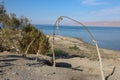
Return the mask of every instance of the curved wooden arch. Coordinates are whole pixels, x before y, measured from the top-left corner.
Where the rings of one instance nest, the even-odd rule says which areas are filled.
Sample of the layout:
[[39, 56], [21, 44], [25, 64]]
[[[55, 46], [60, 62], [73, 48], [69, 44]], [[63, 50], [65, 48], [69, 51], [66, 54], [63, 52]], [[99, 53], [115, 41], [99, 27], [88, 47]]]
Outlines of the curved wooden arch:
[[54, 45], [54, 39], [56, 34], [56, 30], [59, 26], [60, 22], [64, 19], [62, 18], [66, 18], [79, 24], [82, 25], [82, 26], [88, 33], [93, 41], [94, 45], [95, 44], [98, 56], [99, 60], [100, 68], [101, 76], [102, 80], [106, 80], [105, 79], [103, 71], [103, 67], [102, 63], [101, 56], [98, 45], [96, 40], [92, 34], [84, 24], [78, 21], [66, 16], [62, 16], [58, 17], [58, 18], [55, 23], [55, 26], [53, 32], [52, 46], [53, 60], [53, 66], [54, 68], [56, 64], [55, 59]]

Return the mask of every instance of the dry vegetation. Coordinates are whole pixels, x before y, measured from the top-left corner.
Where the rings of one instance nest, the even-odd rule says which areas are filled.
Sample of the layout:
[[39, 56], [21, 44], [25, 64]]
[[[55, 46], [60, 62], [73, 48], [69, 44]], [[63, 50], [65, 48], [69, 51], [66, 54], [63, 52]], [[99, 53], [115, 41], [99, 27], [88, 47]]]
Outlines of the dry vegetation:
[[40, 54], [44, 54], [44, 56], [48, 52], [50, 47], [49, 44], [48, 38], [42, 33], [43, 32], [37, 29], [31, 24], [29, 19], [25, 17], [22, 16], [19, 18], [18, 19], [14, 13], [10, 14], [7, 13], [5, 9], [3, 4], [0, 4], [0, 49], [1, 53], [3, 51], [13, 51], [24, 54], [26, 55], [27, 53], [32, 54], [36, 54], [36, 53]]

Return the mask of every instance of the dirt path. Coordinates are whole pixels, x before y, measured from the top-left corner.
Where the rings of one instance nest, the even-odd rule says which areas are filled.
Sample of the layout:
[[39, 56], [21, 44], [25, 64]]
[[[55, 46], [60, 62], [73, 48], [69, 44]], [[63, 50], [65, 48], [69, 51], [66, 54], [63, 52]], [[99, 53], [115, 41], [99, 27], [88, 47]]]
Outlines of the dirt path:
[[[75, 79], [80, 80], [80, 79], [84, 80], [87, 80], [87, 78], [91, 78], [93, 77], [94, 79], [95, 75], [92, 75], [86, 74], [82, 71], [76, 70], [72, 70], [71, 68], [67, 68], [59, 67], [54, 68], [51, 66], [46, 65], [42, 60], [38, 60], [40, 61], [38, 62], [35, 61], [35, 57], [29, 55], [27, 58], [25, 58], [20, 55], [16, 54], [4, 53], [0, 53], [0, 80], [77, 80]], [[41, 59], [40, 57], [39, 59]]]

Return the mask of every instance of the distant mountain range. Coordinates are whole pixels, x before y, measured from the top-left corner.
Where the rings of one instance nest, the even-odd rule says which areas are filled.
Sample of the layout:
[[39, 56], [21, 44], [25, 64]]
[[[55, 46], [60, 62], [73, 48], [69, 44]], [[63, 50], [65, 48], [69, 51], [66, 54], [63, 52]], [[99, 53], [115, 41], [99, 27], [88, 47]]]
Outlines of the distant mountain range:
[[[99, 26], [112, 27], [120, 27], [120, 20], [118, 21], [93, 21], [85, 22], [79, 21], [82, 22], [84, 25], [89, 26]], [[66, 22], [61, 23], [64, 25], [72, 25], [79, 26], [79, 24], [66, 21]]]
[[94, 22], [83, 22], [85, 25], [90, 26], [113, 26], [120, 27], [120, 21], [94, 21], [96, 22], [92, 21]]

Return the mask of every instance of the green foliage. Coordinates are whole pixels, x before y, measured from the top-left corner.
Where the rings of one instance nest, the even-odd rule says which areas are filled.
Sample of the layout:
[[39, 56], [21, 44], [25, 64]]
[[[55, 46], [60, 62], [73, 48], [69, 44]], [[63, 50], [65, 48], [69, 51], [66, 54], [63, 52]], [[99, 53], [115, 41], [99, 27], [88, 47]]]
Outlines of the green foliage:
[[68, 48], [74, 50], [79, 50], [79, 47], [76, 45], [73, 46]]
[[[66, 52], [60, 49], [56, 48], [54, 49], [55, 55], [55, 57], [60, 58], [64, 58], [69, 57], [69, 53]], [[52, 56], [52, 52], [51, 52], [47, 55]]]
[[0, 4], [0, 23], [2, 23], [2, 27], [6, 27], [12, 29], [18, 29], [20, 25], [20, 22], [18, 18], [15, 17], [17, 16], [13, 13], [9, 15], [10, 14], [7, 14], [3, 4]]
[[26, 53], [24, 52], [26, 51], [28, 46], [34, 38], [35, 40], [30, 47], [28, 51], [29, 54], [36, 54], [38, 51], [39, 49], [39, 54], [45, 54], [49, 51], [49, 47], [50, 48], [48, 39], [42, 32], [38, 30], [33, 26], [30, 24], [27, 25], [27, 26], [23, 28], [22, 37], [23, 38], [19, 41], [20, 43], [20, 50], [22, 53]]
[[3, 23], [3, 27], [7, 27], [10, 26], [10, 18], [8, 14], [4, 14], [2, 22]]
[[4, 14], [6, 13], [6, 11], [4, 7], [3, 3], [4, 2], [0, 3], [0, 22], [2, 22]]
[[26, 27], [29, 23], [30, 25], [30, 20], [28, 18], [21, 16], [19, 20], [20, 22], [21, 27]]
[[20, 26], [20, 22], [18, 18], [16, 18], [15, 14], [7, 15], [9, 14], [4, 14], [2, 22], [3, 23], [3, 27], [6, 28], [4, 27], [9, 28], [14, 30], [19, 28]]
[[17, 29], [18, 29], [19, 25], [20, 27], [20, 23], [19, 19], [17, 19], [15, 14], [13, 12], [10, 17], [10, 21], [9, 19], [10, 25], [9, 23], [10, 28], [14, 30]]
[[17, 16], [13, 13], [9, 15], [10, 14], [7, 14], [3, 4], [0, 4], [0, 23], [2, 23], [2, 29], [0, 29], [0, 51], [3, 51], [3, 49], [8, 50], [14, 47], [14, 48], [19, 49], [21, 53], [25, 53], [25, 52], [27, 49], [27, 48], [32, 41], [34, 42], [31, 44], [29, 49], [28, 49], [28, 53], [31, 54], [36, 54], [39, 50], [39, 54], [46, 54], [49, 50], [50, 46], [49, 45], [49, 41], [47, 37], [42, 32], [37, 29], [31, 24], [29, 19], [25, 17], [22, 16], [20, 19], [16, 17]]

